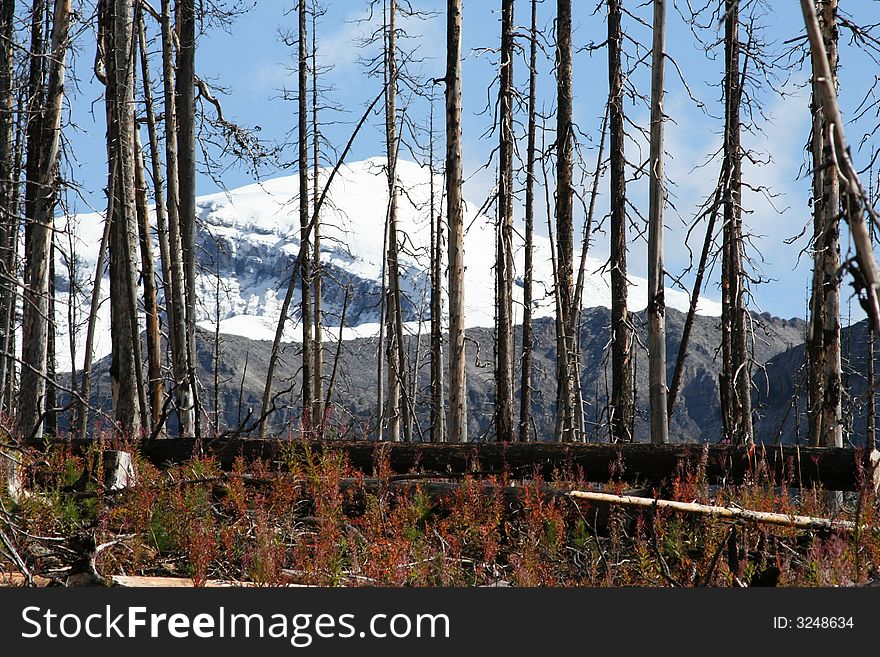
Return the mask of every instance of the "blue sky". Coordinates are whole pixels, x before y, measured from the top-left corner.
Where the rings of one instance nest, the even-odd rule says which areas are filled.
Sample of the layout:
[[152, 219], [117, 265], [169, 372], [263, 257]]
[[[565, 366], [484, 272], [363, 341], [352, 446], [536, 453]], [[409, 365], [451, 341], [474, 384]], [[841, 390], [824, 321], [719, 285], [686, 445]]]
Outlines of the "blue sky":
[[[808, 70], [782, 59], [775, 73], [782, 95], [767, 88], [755, 96], [765, 115], [755, 119], [760, 128], [743, 139], [765, 164], [744, 166], [744, 178], [752, 186], [766, 188], [772, 196], [748, 189], [744, 195], [747, 230], [751, 232], [759, 275], [768, 281], [753, 287], [753, 309], [788, 318], [804, 315], [809, 269], [805, 237], [787, 244], [810, 221], [808, 181], [804, 177], [804, 146], [810, 130]], [[688, 265], [688, 251], [684, 243], [687, 227], [718, 176], [718, 161], [705, 162], [719, 146], [721, 57], [708, 58], [682, 15], [688, 4], [680, 0], [669, 7], [668, 50], [691, 89], [688, 93], [673, 65], [667, 65], [667, 170], [673, 207], [667, 210], [667, 269], [676, 276]], [[284, 143], [296, 128], [295, 104], [283, 98], [282, 88], [294, 86], [295, 51], [283, 44], [281, 34], [294, 28], [293, 0], [259, 0], [227, 30], [213, 28], [200, 38], [197, 67], [201, 77], [228, 90], [221, 98], [227, 117], [247, 126], [259, 126], [261, 138]], [[318, 27], [318, 46], [327, 103], [340, 109], [322, 114], [334, 123], [323, 128], [327, 139], [341, 149], [367, 102], [379, 92], [380, 81], [365, 74], [362, 60], [377, 52], [361, 43], [378, 25], [365, 20], [367, 0], [325, 0], [326, 12]], [[485, 166], [495, 145], [495, 136], [485, 136], [492, 123], [491, 102], [497, 91], [490, 86], [495, 75], [496, 56], [488, 50], [498, 45], [500, 1], [464, 0], [464, 120], [466, 199], [481, 205], [492, 189], [495, 165]], [[82, 185], [82, 195], [68, 194], [68, 210], [83, 211], [102, 205], [106, 171], [102, 95], [91, 74], [94, 35], [87, 29], [79, 37], [74, 69], [80, 84], [69, 90], [71, 119], [80, 128], [67, 134], [76, 157], [69, 174]], [[587, 173], [591, 175], [608, 86], [605, 49], [584, 48], [605, 41], [605, 8], [596, 0], [575, 0], [575, 111]], [[401, 40], [400, 49], [416, 52], [420, 63], [412, 67], [413, 74], [423, 79], [442, 77], [445, 64], [445, 1], [413, 0], [414, 7], [436, 15], [420, 20], [401, 20], [411, 37]], [[867, 53], [843, 40], [841, 57], [841, 97], [845, 116], [851, 116], [880, 71]], [[786, 0], [765, 5], [756, 21], [773, 54], [790, 47], [782, 43], [804, 33], [798, 1]], [[539, 102], [553, 127], [552, 20], [555, 2], [544, 0], [539, 21], [546, 43], [540, 66]], [[356, 160], [383, 153], [383, 120], [376, 115], [359, 137], [349, 159]], [[649, 44], [651, 8], [624, 1], [630, 12], [624, 23], [634, 40]], [[644, 239], [633, 229], [629, 271], [644, 276], [646, 269]], [[229, 189], [254, 181], [252, 173], [235, 164], [222, 173], [222, 184]], [[846, 3], [861, 23], [880, 22], [878, 2]], [[647, 157], [647, 145], [633, 126], [626, 156], [636, 166]], [[849, 140], [855, 145], [876, 121], [873, 109], [862, 120], [849, 126]], [[629, 185], [630, 202], [642, 212], [647, 207], [647, 188], [643, 181]], [[634, 125], [646, 126], [649, 112], [643, 101], [629, 102], [627, 112]], [[406, 110], [413, 122], [427, 124], [428, 103], [418, 98]], [[632, 85], [642, 93], [650, 90], [645, 66], [633, 73]], [[595, 256], [608, 255], [607, 234], [598, 233], [593, 246]], [[219, 187], [210, 176], [200, 175], [199, 194], [214, 193]], [[268, 177], [293, 173], [291, 168], [269, 164], [259, 174]], [[722, 35], [715, 24], [699, 31], [705, 41], [718, 40]], [[442, 87], [437, 86], [436, 123], [442, 137]], [[599, 217], [607, 212], [607, 178], [600, 187]], [[528, 1], [517, 2], [517, 23], [528, 22]], [[523, 61], [517, 61], [516, 80], [525, 89], [527, 71]], [[290, 163], [296, 157], [295, 146], [287, 145], [281, 159]], [[861, 164], [869, 160], [870, 143], [855, 155]], [[697, 252], [702, 240], [702, 227], [693, 233], [692, 248]], [[646, 52], [628, 42], [628, 53], [636, 59]], [[705, 293], [716, 299], [715, 276]], [[853, 319], [861, 318], [854, 301]]]

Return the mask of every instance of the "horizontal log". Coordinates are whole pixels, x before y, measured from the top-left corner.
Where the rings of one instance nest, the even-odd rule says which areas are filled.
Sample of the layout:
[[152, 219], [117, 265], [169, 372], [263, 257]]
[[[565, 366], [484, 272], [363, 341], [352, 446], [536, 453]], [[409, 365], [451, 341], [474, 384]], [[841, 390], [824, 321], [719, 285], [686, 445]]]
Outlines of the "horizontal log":
[[[875, 492], [880, 481], [880, 453], [851, 448], [802, 447], [789, 445], [742, 447], [727, 445], [568, 444], [550, 443], [470, 443], [466, 444], [380, 443], [368, 441], [295, 441], [244, 439], [226, 439], [202, 442], [200, 449], [193, 438], [143, 441], [138, 447], [142, 456], [158, 467], [186, 462], [199, 453], [215, 455], [223, 469], [229, 469], [239, 455], [247, 461], [262, 459], [278, 462], [310, 453], [318, 457], [327, 451], [343, 453], [352, 466], [368, 474], [373, 473], [378, 457], [385, 458], [392, 473], [424, 472], [444, 476], [473, 472], [484, 473], [508, 473], [516, 477], [527, 478], [538, 475], [549, 481], [564, 471], [574, 473], [588, 481], [603, 483], [616, 480], [653, 485], [670, 480], [682, 464], [695, 464], [704, 459], [706, 475], [710, 482], [738, 484], [764, 473], [776, 484], [803, 488], [819, 484], [830, 490], [858, 490], [865, 485], [873, 485]], [[89, 442], [75, 440], [70, 446], [82, 450]]]
[[572, 491], [567, 494], [572, 498], [597, 504], [605, 504], [630, 507], [668, 509], [681, 512], [735, 520], [743, 520], [758, 523], [812, 530], [823, 530], [853, 533], [857, 527], [855, 522], [825, 518], [748, 510], [736, 507], [729, 507], [681, 502], [672, 500], [656, 499], [587, 491]]

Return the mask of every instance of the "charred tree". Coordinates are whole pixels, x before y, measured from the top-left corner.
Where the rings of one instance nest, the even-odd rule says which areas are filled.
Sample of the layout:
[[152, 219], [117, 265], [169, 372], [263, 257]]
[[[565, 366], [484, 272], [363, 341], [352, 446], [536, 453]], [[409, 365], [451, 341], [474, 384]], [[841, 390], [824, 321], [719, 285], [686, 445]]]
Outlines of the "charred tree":
[[520, 441], [528, 441], [532, 438], [531, 423], [532, 383], [532, 353], [534, 340], [532, 322], [535, 189], [537, 69], [537, 0], [531, 0], [531, 10], [529, 52], [529, 77], [526, 162], [525, 232], [523, 286], [523, 313], [519, 429], [518, 433]]
[[[397, 131], [397, 110], [398, 66], [396, 50], [396, 0], [388, 0], [385, 26], [385, 77], [386, 81], [385, 116], [388, 192], [388, 236], [386, 253], [388, 284], [385, 319], [386, 323], [387, 393], [385, 417], [388, 441], [401, 441], [401, 424], [407, 433], [410, 427], [408, 405], [402, 402], [402, 395], [407, 386], [406, 381], [407, 373], [403, 335], [399, 262], [398, 202], [397, 161], [399, 138]], [[411, 435], [405, 435], [407, 442], [411, 441]]]
[[300, 0], [297, 8], [298, 26], [298, 140], [299, 164], [299, 202], [300, 236], [303, 253], [300, 278], [302, 338], [303, 351], [302, 358], [303, 385], [302, 390], [302, 428], [308, 431], [311, 427], [312, 393], [314, 389], [312, 368], [313, 362], [312, 292], [311, 287], [312, 255], [309, 226], [310, 214], [310, 199], [308, 191], [309, 179], [308, 126], [309, 122], [308, 103], [308, 58], [307, 35], [307, 9], [305, 0]]
[[741, 49], [739, 39], [739, 0], [725, 0], [725, 70], [724, 83], [725, 117], [723, 155], [727, 186], [724, 191], [722, 245], [722, 369], [720, 385], [722, 414], [726, 436], [738, 444], [752, 443], [751, 390], [750, 357], [747, 347], [747, 319], [743, 246], [741, 117], [742, 81], [740, 74]]
[[449, 361], [450, 401], [449, 438], [450, 442], [468, 442], [466, 381], [465, 375], [464, 280], [464, 223], [462, 193], [462, 133], [461, 122], [462, 100], [461, 45], [462, 13], [462, 0], [447, 0], [447, 60], [445, 80], [446, 84], [446, 176], [447, 218], [449, 229], [448, 253], [449, 301], [450, 328], [449, 333], [450, 352]]
[[144, 309], [146, 317], [146, 339], [148, 379], [147, 381], [150, 435], [159, 437], [164, 434], [163, 425], [164, 384], [162, 372], [162, 352], [159, 307], [157, 299], [157, 289], [149, 215], [144, 157], [140, 137], [139, 130], [136, 126], [133, 133], [136, 211], [140, 252], [142, 265], [143, 297]]
[[513, 163], [515, 143], [514, 126], [514, 30], [514, 0], [502, 0], [501, 45], [499, 68], [499, 143], [498, 216], [495, 271], [496, 311], [495, 346], [495, 418], [496, 440], [509, 443], [514, 437], [513, 410], [513, 305], [512, 299], [514, 271], [513, 246], [513, 212], [514, 192]]
[[165, 183], [162, 168], [162, 157], [159, 148], [159, 140], [152, 86], [152, 77], [149, 62], [145, 29], [142, 11], [137, 12], [138, 46], [140, 57], [144, 107], [144, 116], [143, 120], [147, 127], [150, 167], [150, 171], [153, 183], [154, 209], [156, 215], [157, 239], [160, 251], [161, 275], [166, 314], [168, 318], [168, 342], [173, 361], [176, 346], [173, 328], [174, 322], [171, 318], [174, 310], [172, 285], [171, 248], [165, 193]]
[[571, 0], [557, 0], [557, 181], [556, 204], [557, 268], [556, 280], [558, 320], [557, 321], [557, 403], [556, 440], [572, 442], [576, 439], [575, 409], [576, 337], [576, 313], [573, 284], [573, 207], [574, 193], [573, 178], [574, 134], [572, 116], [572, 25]]
[[312, 165], [313, 169], [312, 214], [314, 221], [314, 236], [312, 273], [314, 305], [313, 316], [314, 329], [313, 362], [312, 374], [313, 380], [313, 405], [311, 416], [319, 438], [322, 437], [326, 422], [325, 414], [323, 369], [324, 353], [322, 323], [322, 294], [323, 287], [321, 257], [321, 228], [319, 212], [320, 184], [320, 143], [317, 54], [317, 23], [318, 9], [314, 2], [312, 9], [311, 54], [311, 94], [312, 116]]
[[611, 315], [612, 339], [611, 435], [614, 442], [631, 442], [634, 417], [634, 404], [633, 339], [628, 310], [626, 176], [625, 143], [626, 139], [623, 100], [623, 78], [621, 58], [623, 39], [621, 24], [622, 11], [621, 0], [608, 0], [609, 121], [610, 153], [611, 254], [610, 258], [612, 302]]
[[196, 327], [196, 245], [195, 241], [196, 225], [196, 186], [195, 95], [196, 19], [195, 0], [175, 0], [176, 28], [179, 44], [177, 52], [177, 72], [175, 92], [176, 100], [177, 136], [179, 223], [183, 263], [186, 328], [187, 374], [194, 408], [192, 430], [197, 437], [200, 433], [200, 407], [197, 382], [195, 337]]
[[17, 206], [17, 193], [19, 173], [16, 169], [16, 87], [14, 67], [15, 61], [15, 0], [1, 0], [0, 5], [0, 350], [0, 412], [9, 412], [13, 409], [8, 393], [7, 379], [15, 364], [13, 356], [15, 314], [17, 295], [17, 256], [19, 225], [19, 214]]
[[[843, 446], [840, 302], [840, 227], [841, 209], [840, 186], [828, 124], [817, 92], [814, 88], [811, 106], [813, 113], [812, 135], [814, 232], [813, 237], [814, 262], [807, 351], [809, 359], [809, 406], [808, 411], [809, 443], [814, 446]], [[819, 23], [832, 74], [832, 85], [837, 88], [838, 49], [837, 0], [818, 0], [817, 5]]]
[[[27, 163], [25, 283], [23, 297], [22, 370], [21, 375], [19, 429], [22, 436], [37, 436], [42, 430], [46, 391], [48, 334], [50, 329], [49, 312], [51, 243], [53, 231], [53, 217], [58, 184], [57, 171], [60, 149], [61, 116], [69, 38], [70, 0], [56, 0], [52, 14], [52, 26], [46, 59], [48, 81], [44, 85], [43, 62], [31, 63], [31, 86], [31, 122], [29, 126]], [[42, 50], [42, 38], [35, 35], [43, 29], [45, 5], [37, 0], [34, 4], [33, 32], [36, 46], [30, 55], [38, 59]]]
[[167, 196], [165, 204], [168, 216], [169, 260], [171, 298], [166, 300], [168, 311], [172, 367], [175, 384], [175, 393], [180, 436], [191, 436], [195, 434], [195, 410], [194, 389], [191, 385], [187, 331], [187, 312], [180, 218], [180, 210], [177, 111], [177, 103], [174, 91], [175, 85], [175, 68], [173, 54], [173, 43], [174, 35], [172, 23], [171, 0], [162, 0], [162, 43], [165, 144]]
[[666, 0], [654, 0], [650, 143], [649, 219], [648, 258], [648, 323], [649, 381], [651, 442], [657, 444], [668, 443], [666, 348], [664, 259], [664, 213], [666, 200], [664, 176], [664, 111]]
[[108, 124], [108, 158], [110, 165], [108, 193], [114, 197], [107, 206], [111, 206], [109, 244], [112, 358], [110, 372], [114, 414], [119, 434], [128, 437], [137, 437], [143, 424], [145, 406], [136, 305], [136, 254], [137, 242], [135, 184], [134, 117], [134, 64], [132, 56], [133, 23], [132, 4], [123, 0], [108, 0], [102, 10], [107, 84], [105, 95]]
[[431, 333], [430, 337], [431, 347], [430, 373], [431, 397], [430, 425], [431, 429], [431, 441], [441, 443], [446, 441], [445, 393], [444, 378], [442, 322], [442, 280], [443, 226], [442, 213], [437, 206], [435, 185], [436, 175], [435, 170], [434, 97], [432, 93], [431, 99], [429, 125], [429, 168], [430, 182], [429, 186], [430, 200], [429, 210], [431, 215], [431, 294], [430, 303]]

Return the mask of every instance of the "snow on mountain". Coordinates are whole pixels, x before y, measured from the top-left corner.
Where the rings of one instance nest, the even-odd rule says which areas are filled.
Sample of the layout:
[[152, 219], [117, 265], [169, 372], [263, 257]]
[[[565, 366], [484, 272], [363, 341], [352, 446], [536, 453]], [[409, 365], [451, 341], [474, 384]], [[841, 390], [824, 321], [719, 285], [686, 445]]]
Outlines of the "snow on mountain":
[[[219, 310], [220, 332], [260, 340], [273, 340], [291, 264], [299, 249], [298, 175], [274, 179], [197, 199], [198, 217], [199, 273], [197, 283], [199, 326], [213, 331]], [[321, 214], [321, 259], [325, 274], [323, 297], [325, 340], [339, 339], [339, 320], [347, 286], [349, 299], [345, 326], [341, 328], [343, 339], [378, 336], [384, 239], [388, 194], [384, 158], [373, 158], [340, 167]], [[56, 348], [59, 371], [70, 371], [72, 350], [77, 368], [82, 368], [89, 301], [104, 220], [98, 213], [59, 219], [76, 237], [61, 237], [56, 264], [58, 316]], [[400, 194], [398, 222], [401, 236], [400, 268], [406, 329], [416, 334], [428, 320], [431, 175], [427, 168], [411, 162], [398, 162]], [[467, 327], [491, 327], [494, 321], [494, 228], [492, 219], [478, 213], [476, 204], [465, 203], [465, 319]], [[534, 263], [535, 317], [552, 316], [553, 310], [550, 241], [536, 235]], [[610, 276], [600, 261], [588, 257], [582, 305], [611, 307]], [[110, 353], [108, 277], [104, 274], [94, 357], [98, 359]], [[642, 310], [647, 304], [647, 280], [631, 276], [630, 309]], [[686, 312], [690, 300], [684, 292], [666, 289], [666, 305]], [[285, 335], [287, 341], [302, 340], [296, 298]], [[698, 313], [720, 316], [720, 303], [701, 298]], [[522, 316], [522, 280], [518, 278], [513, 292], [517, 324]], [[434, 180], [435, 207], [438, 213], [444, 205], [442, 176]], [[523, 269], [522, 237], [517, 234], [516, 269], [519, 277]], [[321, 170], [320, 181], [325, 182], [331, 170]], [[75, 263], [72, 287], [69, 263]], [[158, 269], [158, 246], [153, 247]], [[73, 305], [67, 302], [73, 288]]]

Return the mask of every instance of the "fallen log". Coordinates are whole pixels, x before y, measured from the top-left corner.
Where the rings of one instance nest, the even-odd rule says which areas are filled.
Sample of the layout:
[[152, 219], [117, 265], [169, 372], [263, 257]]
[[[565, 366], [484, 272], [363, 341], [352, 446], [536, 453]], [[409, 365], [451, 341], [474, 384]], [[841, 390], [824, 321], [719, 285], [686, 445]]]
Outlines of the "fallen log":
[[[803, 447], [790, 445], [742, 447], [729, 445], [689, 444], [662, 445], [632, 444], [486, 443], [452, 444], [406, 443], [380, 443], [369, 441], [301, 441], [246, 439], [220, 439], [201, 443], [189, 438], [143, 441], [138, 446], [141, 456], [158, 467], [183, 463], [200, 454], [214, 455], [223, 469], [230, 469], [239, 455], [247, 461], [263, 459], [283, 464], [287, 459], [302, 459], [307, 453], [317, 457], [329, 452], [343, 452], [351, 466], [368, 474], [373, 473], [378, 458], [386, 459], [390, 472], [398, 474], [421, 472], [443, 477], [455, 473], [506, 473], [519, 478], [530, 478], [539, 475], [548, 481], [570, 473], [586, 481], [603, 483], [615, 480], [651, 485], [671, 480], [681, 466], [704, 464], [706, 476], [711, 483], [738, 484], [757, 478], [779, 485], [794, 487], [824, 486], [827, 490], [856, 490], [872, 485], [875, 493], [880, 482], [880, 453], [851, 448]], [[66, 441], [67, 445], [74, 450], [87, 448], [91, 441]]]
[[854, 522], [825, 518], [748, 510], [737, 507], [727, 507], [674, 501], [587, 491], [570, 491], [567, 495], [574, 499], [595, 503], [632, 507], [667, 509], [683, 512], [736, 520], [743, 520], [758, 523], [812, 530], [855, 532], [857, 527]]

